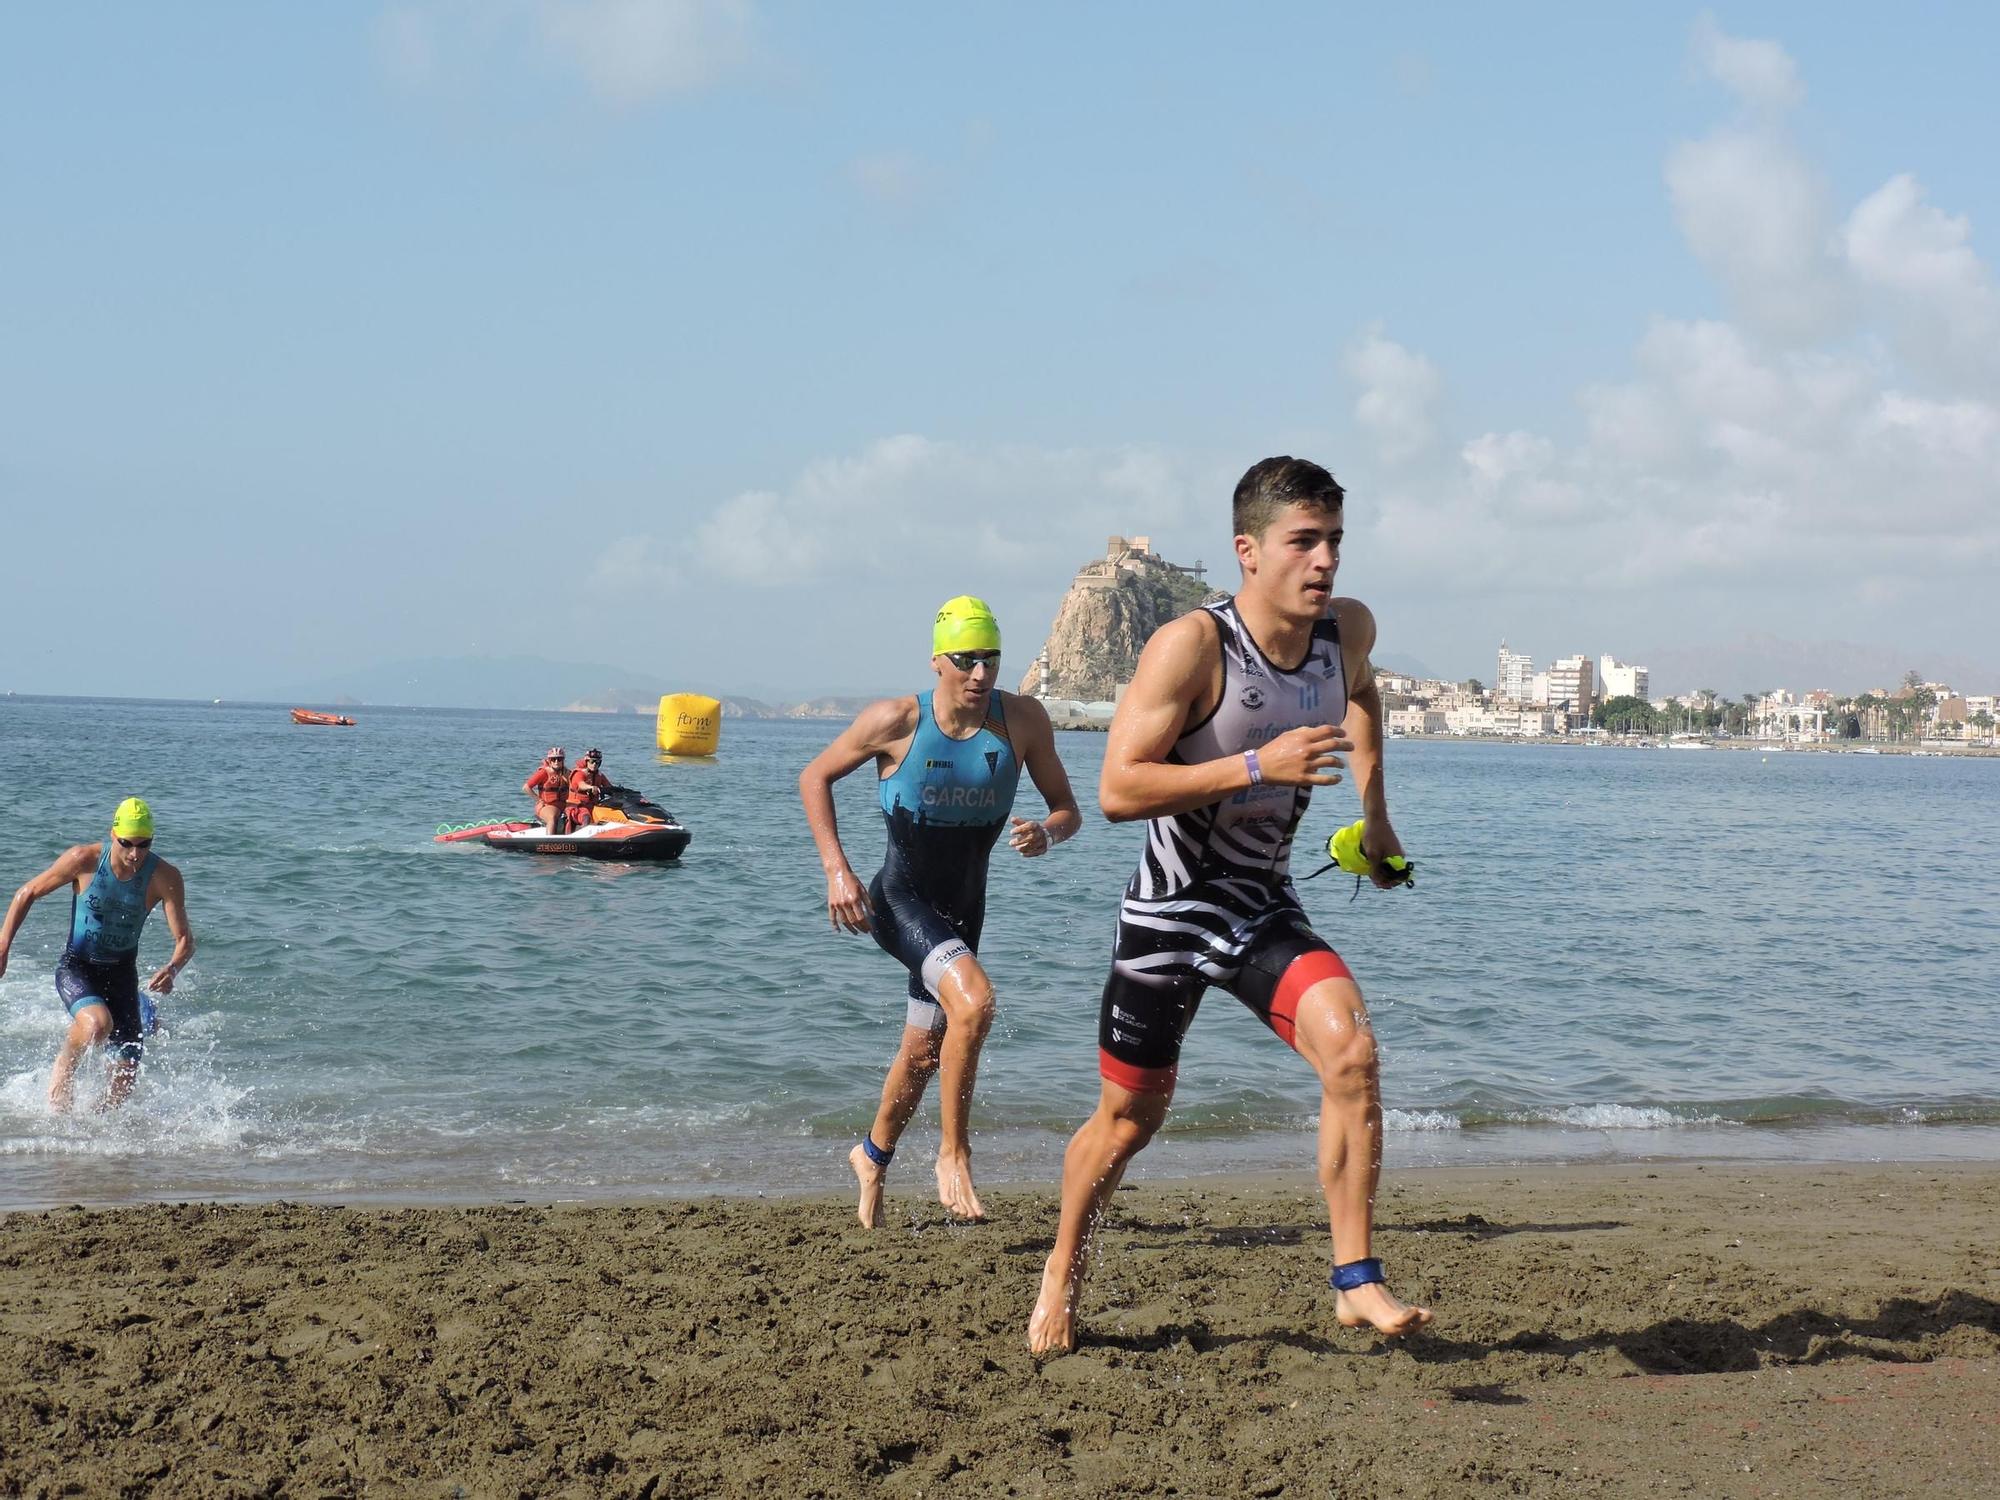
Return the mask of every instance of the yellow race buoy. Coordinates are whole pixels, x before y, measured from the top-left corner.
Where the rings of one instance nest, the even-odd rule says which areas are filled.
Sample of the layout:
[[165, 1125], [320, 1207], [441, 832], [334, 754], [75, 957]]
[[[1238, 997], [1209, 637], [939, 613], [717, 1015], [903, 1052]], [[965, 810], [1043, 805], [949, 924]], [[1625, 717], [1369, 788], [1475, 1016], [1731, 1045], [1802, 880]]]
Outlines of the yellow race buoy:
[[659, 703], [657, 725], [657, 741], [661, 751], [671, 754], [705, 756], [715, 754], [719, 743], [722, 704], [716, 699], [702, 694], [678, 693], [662, 696]]

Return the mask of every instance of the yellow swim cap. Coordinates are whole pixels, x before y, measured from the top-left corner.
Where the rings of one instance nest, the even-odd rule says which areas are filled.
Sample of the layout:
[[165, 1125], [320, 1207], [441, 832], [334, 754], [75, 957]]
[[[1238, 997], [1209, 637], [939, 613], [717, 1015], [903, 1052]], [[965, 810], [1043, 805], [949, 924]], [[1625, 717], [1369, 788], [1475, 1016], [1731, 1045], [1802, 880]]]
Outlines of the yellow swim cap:
[[112, 830], [116, 837], [152, 837], [154, 833], [154, 823], [152, 811], [145, 801], [136, 797], [129, 797], [119, 804], [114, 814]]
[[933, 637], [933, 655], [956, 651], [1001, 650], [1001, 631], [991, 608], [981, 599], [971, 596], [957, 596], [941, 606], [936, 615]]

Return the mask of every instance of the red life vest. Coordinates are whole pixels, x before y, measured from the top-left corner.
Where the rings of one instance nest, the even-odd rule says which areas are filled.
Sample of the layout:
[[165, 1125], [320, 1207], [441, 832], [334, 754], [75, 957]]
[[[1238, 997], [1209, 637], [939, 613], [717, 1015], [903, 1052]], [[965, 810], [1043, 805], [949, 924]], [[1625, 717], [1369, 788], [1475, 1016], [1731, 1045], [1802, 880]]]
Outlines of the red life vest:
[[535, 789], [538, 805], [557, 807], [563, 806], [567, 785], [566, 773], [546, 763], [529, 777], [528, 785]]
[[568, 783], [567, 806], [572, 809], [591, 807], [600, 797], [603, 789], [607, 784], [599, 774], [594, 774], [580, 765], [571, 775]]

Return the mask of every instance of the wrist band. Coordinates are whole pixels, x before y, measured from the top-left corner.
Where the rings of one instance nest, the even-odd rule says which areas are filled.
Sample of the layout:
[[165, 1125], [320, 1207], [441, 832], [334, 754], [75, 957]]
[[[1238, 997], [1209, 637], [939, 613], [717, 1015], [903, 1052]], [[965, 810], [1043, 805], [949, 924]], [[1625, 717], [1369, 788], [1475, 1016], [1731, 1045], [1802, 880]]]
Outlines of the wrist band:
[[1251, 785], [1261, 784], [1262, 778], [1257, 752], [1253, 749], [1243, 752], [1243, 756], [1248, 772]]

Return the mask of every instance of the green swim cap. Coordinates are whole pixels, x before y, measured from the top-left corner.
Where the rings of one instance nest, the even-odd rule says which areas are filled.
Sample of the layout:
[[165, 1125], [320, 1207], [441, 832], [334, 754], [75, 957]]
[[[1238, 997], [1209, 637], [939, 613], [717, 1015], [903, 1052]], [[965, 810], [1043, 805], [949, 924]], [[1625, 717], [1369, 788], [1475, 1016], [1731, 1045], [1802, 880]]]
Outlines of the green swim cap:
[[154, 833], [154, 821], [152, 811], [145, 801], [136, 797], [129, 797], [118, 805], [113, 817], [112, 832], [117, 837], [152, 837]]
[[1001, 635], [997, 620], [987, 602], [972, 596], [957, 596], [940, 607], [935, 618], [933, 637], [933, 655], [956, 651], [985, 650], [1001, 650]]

